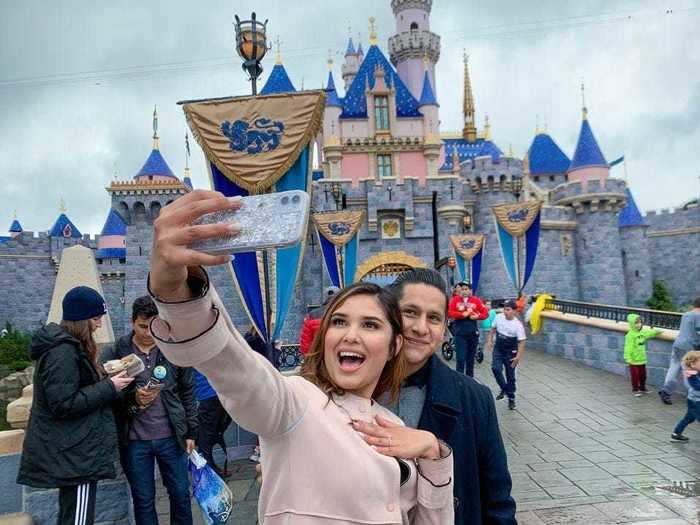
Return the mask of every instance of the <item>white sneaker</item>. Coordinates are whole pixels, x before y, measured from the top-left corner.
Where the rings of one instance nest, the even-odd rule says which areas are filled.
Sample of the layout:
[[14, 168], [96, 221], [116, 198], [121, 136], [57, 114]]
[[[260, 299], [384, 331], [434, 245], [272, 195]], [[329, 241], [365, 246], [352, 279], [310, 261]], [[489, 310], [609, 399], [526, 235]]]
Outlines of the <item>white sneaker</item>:
[[635, 392], [632, 394], [636, 397], [641, 397], [642, 395], [642, 393], [640, 392]]

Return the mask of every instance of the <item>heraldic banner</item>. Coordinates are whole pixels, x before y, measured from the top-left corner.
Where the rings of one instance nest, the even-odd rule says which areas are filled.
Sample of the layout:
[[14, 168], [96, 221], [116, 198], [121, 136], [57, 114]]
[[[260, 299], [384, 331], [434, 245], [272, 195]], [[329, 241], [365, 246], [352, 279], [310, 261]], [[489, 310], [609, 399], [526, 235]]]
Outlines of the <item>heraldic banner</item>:
[[460, 273], [460, 279], [471, 283], [473, 291], [476, 293], [478, 286], [482, 264], [482, 257], [485, 240], [485, 235], [481, 234], [465, 234], [461, 235], [450, 235], [449, 238], [455, 252], [456, 263]]
[[343, 210], [332, 212], [321, 212], [313, 214], [312, 218], [316, 227], [326, 269], [332, 284], [340, 288], [353, 284], [357, 267], [357, 261], [359, 242], [359, 230], [364, 219], [364, 210]]
[[[502, 254], [505, 266], [512, 283], [520, 296], [534, 269], [540, 232], [541, 201], [527, 201], [518, 203], [500, 205], [492, 207]], [[524, 237], [524, 255], [522, 244]]]
[[[312, 171], [310, 143], [319, 131], [325, 102], [325, 94], [322, 90], [265, 96], [243, 97], [186, 102], [183, 107], [190, 129], [205, 153], [212, 187], [227, 196], [237, 196], [293, 190], [310, 191]], [[291, 304], [306, 240], [306, 234], [299, 245], [269, 251], [269, 275], [265, 277], [262, 252], [237, 253], [231, 264], [233, 278], [245, 309], [261, 337], [267, 342], [279, 339], [284, 322]], [[269, 279], [271, 319], [267, 318], [265, 290], [265, 278]]]

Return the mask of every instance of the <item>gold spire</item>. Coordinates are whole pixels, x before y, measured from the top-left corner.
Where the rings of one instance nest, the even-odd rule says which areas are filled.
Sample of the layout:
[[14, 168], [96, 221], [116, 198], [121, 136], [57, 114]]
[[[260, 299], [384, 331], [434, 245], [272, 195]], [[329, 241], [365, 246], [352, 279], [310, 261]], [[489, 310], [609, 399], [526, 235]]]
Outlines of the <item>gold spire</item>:
[[333, 56], [332, 51], [330, 48], [328, 51], [328, 57], [327, 62], [329, 71], [332, 71], [333, 65]]
[[464, 49], [463, 61], [464, 59], [464, 75], [463, 116], [464, 120], [463, 137], [467, 142], [472, 143], [476, 141], [477, 136], [477, 132], [475, 124], [475, 110], [471, 84], [468, 65], [469, 56]]
[[488, 114], [485, 114], [484, 136], [485, 141], [486, 140], [491, 140], [490, 122]]
[[582, 106], [582, 118], [583, 120], [587, 120], [587, 109], [585, 101], [585, 86], [583, 81], [582, 79], [581, 86]]
[[545, 134], [548, 133], [548, 120], [546, 114], [544, 117], [544, 126], [543, 131]]
[[375, 22], [375, 18], [370, 16], [369, 21], [369, 39], [370, 45], [376, 45], [378, 40], [377, 38]]
[[510, 158], [514, 158], [514, 154], [513, 150], [512, 143], [509, 143], [509, 148], [508, 157]]
[[114, 161], [113, 166], [113, 179], [116, 181], [118, 177], [117, 161]]
[[153, 119], [153, 149], [157, 150], [159, 148], [158, 125], [158, 119], [157, 108], [154, 104]]
[[13, 218], [14, 219], [16, 220], [17, 218], [17, 209], [14, 209]]
[[276, 59], [275, 63], [276, 65], [280, 65], [282, 64], [281, 51], [281, 42], [279, 36], [280, 35], [277, 35], [275, 45], [276, 43]]
[[425, 69], [427, 70], [429, 65], [429, 59], [427, 47], [424, 51], [423, 61]]
[[64, 199], [61, 196], [59, 204], [59, 210], [61, 213], [65, 213], [67, 211]]

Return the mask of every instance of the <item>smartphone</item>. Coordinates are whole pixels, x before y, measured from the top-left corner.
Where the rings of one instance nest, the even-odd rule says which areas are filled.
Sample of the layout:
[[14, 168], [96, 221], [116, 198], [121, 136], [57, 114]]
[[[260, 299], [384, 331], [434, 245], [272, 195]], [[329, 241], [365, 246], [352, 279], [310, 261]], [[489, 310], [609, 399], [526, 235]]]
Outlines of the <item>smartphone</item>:
[[306, 192], [298, 190], [241, 197], [241, 207], [236, 210], [227, 210], [206, 214], [192, 224], [236, 223], [242, 228], [238, 235], [221, 237], [195, 243], [190, 248], [213, 255], [221, 255], [291, 246], [301, 241], [309, 219], [310, 197]]

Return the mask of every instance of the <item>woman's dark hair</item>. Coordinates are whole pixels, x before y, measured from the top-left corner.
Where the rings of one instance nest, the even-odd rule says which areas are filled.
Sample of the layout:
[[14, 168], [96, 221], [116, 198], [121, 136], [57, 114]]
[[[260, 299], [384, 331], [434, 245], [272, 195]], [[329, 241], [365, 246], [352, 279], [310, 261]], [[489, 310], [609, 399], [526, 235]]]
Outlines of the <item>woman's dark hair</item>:
[[136, 321], [137, 318], [141, 317], [145, 319], [149, 319], [159, 314], [154, 302], [150, 296], [141, 296], [134, 301], [132, 308], [132, 321]]
[[102, 367], [97, 361], [98, 348], [93, 336], [93, 332], [90, 326], [91, 319], [78, 321], [64, 320], [60, 321], [60, 326], [73, 337], [80, 341], [82, 349], [86, 354], [95, 369], [101, 377], [105, 374]]
[[319, 329], [314, 339], [309, 352], [305, 357], [301, 369], [300, 375], [317, 386], [329, 397], [333, 394], [343, 395], [344, 391], [332, 382], [325, 365], [325, 335], [329, 327], [333, 315], [350, 297], [365, 295], [375, 297], [391, 328], [390, 359], [384, 367], [374, 391], [372, 397], [375, 398], [389, 391], [392, 401], [397, 398], [402, 381], [404, 377], [406, 364], [404, 354], [396, 349], [396, 337], [401, 335], [403, 330], [402, 317], [396, 296], [391, 292], [373, 283], [360, 282], [343, 289], [333, 297], [326, 309]]
[[445, 312], [447, 312], [449, 299], [446, 292], [447, 284], [440, 274], [436, 270], [424, 268], [412, 268], [411, 270], [401, 273], [389, 287], [399, 300], [403, 297], [404, 287], [411, 284], [420, 284], [434, 287], [440, 291], [445, 296]]

